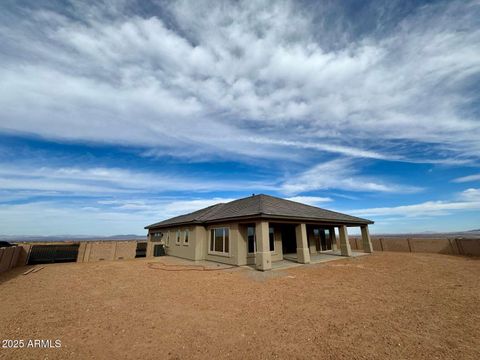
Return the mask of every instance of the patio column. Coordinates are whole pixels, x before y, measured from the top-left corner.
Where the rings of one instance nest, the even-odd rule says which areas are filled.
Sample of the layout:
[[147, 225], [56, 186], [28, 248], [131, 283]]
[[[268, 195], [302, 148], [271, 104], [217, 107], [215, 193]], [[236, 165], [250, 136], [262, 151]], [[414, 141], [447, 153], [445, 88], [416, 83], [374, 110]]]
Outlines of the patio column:
[[352, 255], [351, 248], [348, 236], [347, 227], [343, 225], [339, 227], [340, 247], [342, 256], [350, 256]]
[[269, 244], [269, 223], [266, 221], [261, 221], [256, 223], [255, 229], [256, 245], [256, 269], [262, 271], [271, 270], [272, 266], [271, 261], [271, 254]]
[[150, 240], [152, 240], [152, 235], [149, 233], [148, 232], [147, 238], [147, 242], [146, 257], [148, 258], [152, 258], [153, 256], [153, 251], [154, 243]]
[[373, 251], [373, 249], [370, 236], [369, 233], [368, 225], [363, 225], [365, 226], [361, 226], [361, 231], [363, 243], [363, 249], [365, 253], [372, 253]]
[[297, 257], [297, 261], [300, 263], [306, 264], [310, 263], [310, 256], [307, 237], [306, 225], [307, 224], [303, 223], [296, 226], [296, 235]]
[[332, 251], [337, 251], [337, 245], [335, 229], [334, 227], [332, 228], [329, 229], [329, 230], [331, 238], [332, 247]]

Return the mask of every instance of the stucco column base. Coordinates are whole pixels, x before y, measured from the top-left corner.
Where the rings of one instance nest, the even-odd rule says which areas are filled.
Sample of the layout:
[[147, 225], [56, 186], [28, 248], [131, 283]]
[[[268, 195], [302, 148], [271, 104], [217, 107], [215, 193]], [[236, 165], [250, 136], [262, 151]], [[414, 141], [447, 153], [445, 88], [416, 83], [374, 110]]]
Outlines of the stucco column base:
[[310, 254], [309, 250], [307, 237], [306, 224], [303, 223], [296, 226], [296, 239], [297, 249], [296, 247], [297, 253], [297, 262], [305, 264], [310, 263]]
[[272, 266], [271, 261], [271, 254], [269, 246], [269, 226], [268, 222], [264, 221], [256, 222], [255, 232], [256, 230], [256, 244], [257, 246], [255, 258], [256, 260], [256, 269], [262, 271], [271, 270]]
[[352, 256], [352, 253], [350, 243], [348, 237], [347, 229], [346, 226], [340, 226], [339, 229], [340, 245], [341, 255], [344, 256]]
[[266, 271], [271, 270], [272, 266], [271, 261], [271, 255], [270, 251], [266, 252], [256, 252], [256, 269], [262, 271]]
[[365, 253], [372, 253], [373, 251], [373, 247], [371, 242], [371, 238], [370, 238], [368, 226], [362, 226], [361, 229], [362, 239], [363, 245], [363, 249]]
[[310, 263], [310, 256], [309, 249], [307, 248], [297, 248], [297, 262], [299, 263], [306, 264]]
[[150, 241], [150, 237], [149, 240], [147, 242], [146, 257], [148, 258], [152, 258], [153, 256], [154, 250], [154, 243]]

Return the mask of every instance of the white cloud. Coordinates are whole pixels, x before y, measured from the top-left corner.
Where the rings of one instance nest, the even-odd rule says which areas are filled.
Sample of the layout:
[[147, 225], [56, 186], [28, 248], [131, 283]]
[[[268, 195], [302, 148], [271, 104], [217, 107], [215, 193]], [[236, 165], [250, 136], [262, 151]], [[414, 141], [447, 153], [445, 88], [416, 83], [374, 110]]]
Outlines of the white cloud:
[[352, 191], [379, 192], [406, 193], [421, 191], [420, 187], [406, 186], [383, 182], [375, 178], [366, 176], [360, 175], [361, 169], [359, 164], [349, 159], [340, 159], [322, 163], [299, 174], [291, 175], [287, 178], [281, 186], [281, 190], [288, 194], [294, 194], [316, 190], [337, 189]]
[[404, 217], [434, 216], [447, 215], [453, 212], [460, 211], [480, 210], [480, 189], [475, 189], [471, 188], [465, 190], [458, 195], [458, 200], [450, 201], [429, 201], [417, 204], [389, 207], [384, 207], [365, 209], [359, 209], [348, 211], [348, 213], [359, 216], [389, 216], [396, 215]]
[[93, 207], [66, 206], [63, 204], [48, 202], [35, 202], [26, 204], [0, 204], [0, 227], [2, 230], [2, 234], [15, 235], [54, 235], [65, 234], [88, 235], [140, 234], [144, 234], [145, 218], [145, 214], [114, 211], [95, 211]]
[[13, 166], [6, 164], [0, 164], [0, 190], [14, 190], [45, 191], [51, 194], [69, 192], [77, 195], [94, 194], [99, 195], [103, 194], [120, 193], [156, 192], [181, 191], [197, 192], [218, 190], [220, 188], [225, 191], [251, 189], [255, 191], [262, 190], [275, 189], [275, 185], [262, 182], [235, 180], [211, 180], [197, 175], [191, 172], [187, 175], [174, 174], [170, 175], [159, 172], [145, 172], [119, 168], [95, 167], [91, 168], [83, 167], [62, 167], [58, 168], [44, 167], [37, 168], [33, 167]]
[[258, 144], [271, 144], [304, 149], [314, 149], [326, 152], [339, 154], [352, 157], [367, 158], [386, 160], [400, 160], [401, 158], [397, 156], [389, 156], [373, 151], [353, 147], [338, 145], [323, 143], [313, 143], [297, 141], [292, 141], [272, 139], [263, 137], [251, 137], [248, 141]]
[[[392, 30], [381, 36], [375, 33], [352, 39], [338, 23], [330, 24], [338, 33], [325, 28], [326, 15], [302, 9], [299, 3], [287, 1], [277, 2], [202, 2], [182, 1], [164, 4], [163, 14], [142, 17], [128, 12], [126, 3], [90, 6], [73, 3], [75, 14], [81, 21], [51, 11], [37, 10], [16, 12], [6, 6], [0, 27], [5, 50], [0, 60], [0, 80], [7, 91], [0, 91], [0, 129], [40, 135], [49, 138], [113, 143], [148, 147], [159, 153], [184, 154], [187, 147], [193, 154], [222, 154], [266, 158], [292, 155], [291, 149], [338, 153], [350, 156], [384, 159], [406, 158], [413, 161], [419, 156], [395, 145], [395, 141], [408, 141], [443, 150], [442, 158], [430, 161], [467, 161], [480, 156], [478, 137], [480, 125], [467, 111], [476, 98], [463, 93], [470, 82], [480, 71], [480, 29], [475, 25], [480, 11], [474, 1], [454, 1], [447, 4], [433, 4], [419, 8]], [[257, 138], [272, 139], [262, 143]]]
[[159, 221], [175, 216], [197, 210], [221, 202], [228, 202], [234, 199], [215, 197], [214, 198], [179, 200], [166, 198], [123, 200], [102, 200], [97, 202], [98, 206], [82, 206], [81, 202], [62, 203], [47, 201], [32, 202], [25, 204], [0, 204], [0, 226], [3, 234], [16, 235], [57, 235], [61, 233], [67, 234], [86, 235], [145, 234], [144, 226]]
[[453, 180], [453, 182], [462, 183], [467, 182], [480, 181], [480, 174], [473, 174], [475, 175], [471, 175], [457, 178]]
[[460, 194], [460, 198], [467, 201], [476, 201], [480, 202], [480, 189], [474, 188], [470, 188], [465, 190]]
[[296, 196], [292, 197], [289, 197], [285, 199], [289, 200], [302, 203], [307, 204], [314, 206], [318, 206], [320, 204], [333, 201], [334, 200], [329, 197], [308, 196]]
[[387, 216], [396, 215], [410, 217], [414, 217], [427, 215], [430, 216], [447, 215], [453, 211], [464, 210], [480, 210], [480, 201], [470, 202], [459, 202], [437, 201], [429, 201], [423, 203], [410, 205], [391, 207], [384, 207], [349, 211], [350, 214], [360, 216]]

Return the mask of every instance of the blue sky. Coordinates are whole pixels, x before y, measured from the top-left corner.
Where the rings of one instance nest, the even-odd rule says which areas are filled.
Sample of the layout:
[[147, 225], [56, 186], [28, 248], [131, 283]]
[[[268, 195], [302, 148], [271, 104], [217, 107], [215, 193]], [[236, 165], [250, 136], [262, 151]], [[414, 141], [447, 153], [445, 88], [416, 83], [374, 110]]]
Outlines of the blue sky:
[[0, 3], [0, 233], [42, 235], [77, 234], [93, 235], [144, 234], [143, 225], [215, 203], [262, 192], [375, 220], [372, 233], [470, 230], [480, 227], [480, 5], [478, 1], [253, 1], [97, 1], [9, 1]]

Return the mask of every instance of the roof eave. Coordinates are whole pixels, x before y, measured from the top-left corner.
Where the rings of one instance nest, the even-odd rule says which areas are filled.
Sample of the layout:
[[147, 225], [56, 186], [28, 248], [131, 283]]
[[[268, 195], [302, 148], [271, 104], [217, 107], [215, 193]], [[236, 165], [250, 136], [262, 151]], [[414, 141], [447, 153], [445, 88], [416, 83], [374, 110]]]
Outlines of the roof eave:
[[229, 222], [237, 220], [245, 220], [259, 218], [265, 219], [268, 218], [273, 219], [294, 220], [315, 222], [319, 222], [327, 224], [331, 224], [350, 225], [354, 226], [357, 225], [369, 225], [374, 224], [374, 221], [358, 218], [358, 220], [352, 219], [353, 220], [330, 219], [326, 219], [310, 217], [294, 216], [279, 215], [263, 213], [259, 213], [255, 214], [251, 214], [242, 216], [237, 216], [221, 218], [207, 221], [198, 221], [198, 220], [183, 222], [163, 224], [159, 223], [150, 225], [144, 228], [148, 230], [153, 229], [158, 229], [171, 227], [178, 226], [190, 225], [194, 224], [205, 225], [223, 222]]
[[195, 220], [193, 221], [187, 221], [183, 222], [171, 223], [166, 224], [158, 223], [150, 225], [144, 227], [144, 229], [156, 229], [169, 227], [176, 226], [192, 224], [202, 224], [202, 222]]

